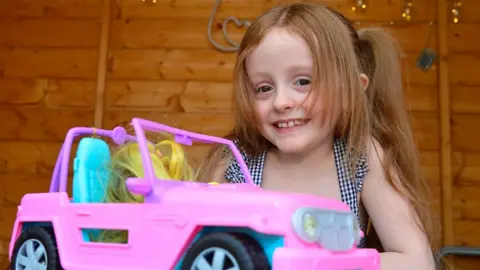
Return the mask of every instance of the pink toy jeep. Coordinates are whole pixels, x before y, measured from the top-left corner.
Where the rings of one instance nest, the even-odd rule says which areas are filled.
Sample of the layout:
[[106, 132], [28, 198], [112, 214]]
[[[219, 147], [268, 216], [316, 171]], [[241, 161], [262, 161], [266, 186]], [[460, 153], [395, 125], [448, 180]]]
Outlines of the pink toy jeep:
[[[121, 126], [111, 130], [77, 127], [70, 130], [59, 154], [48, 193], [26, 194], [21, 201], [13, 229], [9, 250], [11, 269], [19, 270], [30, 269], [109, 270], [161, 270], [165, 269], [212, 270], [261, 270], [265, 269], [284, 270], [328, 269], [333, 270], [378, 270], [380, 261], [377, 250], [356, 248], [362, 236], [355, 216], [346, 204], [333, 200], [304, 195], [274, 192], [261, 189], [253, 184], [246, 165], [234, 144], [230, 140], [180, 130], [146, 120], [135, 118], [131, 121], [136, 135], [131, 137]], [[220, 184], [216, 185], [156, 179], [147, 150], [145, 131], [173, 133], [177, 142], [188, 145], [195, 141], [205, 143], [219, 143], [229, 146], [243, 170], [247, 184]], [[108, 171], [98, 171], [98, 165], [110, 159], [109, 147], [103, 140], [90, 137], [81, 139], [73, 165], [73, 198], [68, 198], [67, 184], [71, 146], [76, 136], [94, 134], [111, 137], [115, 143], [122, 144], [131, 140], [139, 142], [146, 178], [138, 179], [128, 179], [127, 186], [131, 193], [145, 195], [145, 204], [102, 203], [105, 182], [108, 178]], [[113, 230], [124, 231], [128, 236], [127, 243], [104, 243], [93, 241], [90, 235], [102, 230]]]

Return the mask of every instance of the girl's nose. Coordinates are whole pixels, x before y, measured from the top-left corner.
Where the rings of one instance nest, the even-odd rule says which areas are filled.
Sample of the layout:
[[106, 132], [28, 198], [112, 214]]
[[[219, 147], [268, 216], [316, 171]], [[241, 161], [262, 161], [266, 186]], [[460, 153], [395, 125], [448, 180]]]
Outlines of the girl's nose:
[[285, 111], [292, 110], [295, 106], [295, 100], [290, 96], [285, 92], [287, 91], [278, 90], [280, 91], [277, 91], [274, 98], [273, 105], [274, 109], [280, 112]]

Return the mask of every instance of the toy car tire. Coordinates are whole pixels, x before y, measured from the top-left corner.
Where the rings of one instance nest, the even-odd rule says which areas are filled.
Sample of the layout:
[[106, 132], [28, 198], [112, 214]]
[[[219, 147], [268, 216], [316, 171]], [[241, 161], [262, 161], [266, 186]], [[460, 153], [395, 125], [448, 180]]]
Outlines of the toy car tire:
[[[26, 251], [26, 245], [31, 242], [37, 249], [41, 246], [45, 249], [38, 260], [37, 258], [36, 261], [46, 264], [46, 270], [56, 270], [63, 269], [60, 264], [56, 243], [52, 233], [51, 233], [46, 229], [38, 227], [34, 227], [26, 230], [22, 233], [16, 241], [14, 247], [11, 261], [10, 266], [10, 270], [17, 270], [16, 266], [18, 258], [20, 252]], [[27, 259], [28, 257], [27, 253], [26, 255]]]
[[235, 265], [238, 270], [266, 270], [270, 269], [267, 257], [265, 255], [261, 247], [252, 239], [244, 235], [231, 233], [212, 233], [206, 235], [195, 242], [187, 251], [183, 261], [181, 270], [201, 269], [196, 267], [199, 260], [206, 259], [209, 264], [212, 265], [215, 252], [220, 251], [226, 255], [227, 257], [224, 262], [223, 268], [217, 270], [232, 269]]

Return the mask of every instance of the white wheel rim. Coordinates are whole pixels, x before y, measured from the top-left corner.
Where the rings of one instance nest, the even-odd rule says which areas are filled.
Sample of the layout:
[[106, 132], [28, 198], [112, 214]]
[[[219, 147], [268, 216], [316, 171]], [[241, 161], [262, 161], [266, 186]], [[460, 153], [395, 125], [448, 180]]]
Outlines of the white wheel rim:
[[232, 254], [228, 251], [222, 248], [216, 247], [212, 247], [202, 251], [195, 259], [191, 266], [191, 270], [240, 270], [239, 264]]
[[15, 270], [47, 270], [47, 260], [48, 262], [47, 252], [45, 247], [39, 240], [33, 239], [29, 239], [23, 243], [19, 249], [16, 257], [15, 264]]

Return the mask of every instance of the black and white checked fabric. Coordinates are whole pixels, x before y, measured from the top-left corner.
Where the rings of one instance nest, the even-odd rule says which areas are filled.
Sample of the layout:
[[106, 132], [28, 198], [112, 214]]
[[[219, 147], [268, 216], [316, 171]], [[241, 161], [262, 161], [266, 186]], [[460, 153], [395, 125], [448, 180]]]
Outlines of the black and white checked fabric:
[[[360, 220], [358, 201], [358, 194], [361, 192], [364, 178], [368, 171], [368, 165], [366, 157], [361, 158], [357, 164], [355, 174], [353, 175], [350, 168], [349, 163], [346, 157], [347, 151], [347, 141], [344, 139], [335, 139], [333, 148], [337, 173], [339, 180], [340, 189], [342, 201], [347, 204], [356, 215], [359, 224], [362, 224]], [[263, 169], [267, 152], [266, 150], [257, 156], [248, 156], [243, 149], [239, 148], [239, 150], [249, 169], [249, 171], [254, 182], [257, 186], [261, 186], [261, 183], [263, 175]], [[237, 161], [234, 158], [225, 172], [225, 179], [233, 183], [244, 183], [245, 180]], [[363, 247], [365, 243], [365, 237], [358, 246], [359, 247]], [[236, 140], [233, 142], [238, 146], [238, 141]], [[362, 229], [365, 233], [365, 230], [362, 225]]]

